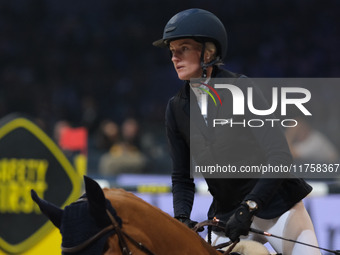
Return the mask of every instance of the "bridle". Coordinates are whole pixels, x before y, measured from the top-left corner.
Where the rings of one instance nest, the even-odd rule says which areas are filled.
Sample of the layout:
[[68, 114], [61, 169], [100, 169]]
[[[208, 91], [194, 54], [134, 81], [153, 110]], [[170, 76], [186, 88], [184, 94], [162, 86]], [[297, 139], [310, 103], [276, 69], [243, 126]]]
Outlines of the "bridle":
[[[105, 227], [94, 235], [85, 241], [78, 245], [71, 247], [64, 247], [62, 244], [61, 248], [62, 252], [69, 253], [77, 253], [82, 251], [109, 232], [114, 230], [118, 237], [119, 246], [121, 251], [123, 255], [131, 255], [133, 254], [128, 247], [127, 240], [129, 241], [142, 252], [147, 255], [156, 255], [152, 252], [145, 246], [140, 242], [137, 241], [124, 231], [122, 229], [116, 218], [112, 214], [107, 208], [106, 212], [109, 218], [110, 218], [111, 224]], [[214, 226], [219, 228], [223, 228], [224, 222], [214, 219], [212, 220], [208, 220], [197, 224], [193, 230], [195, 231], [199, 228], [205, 226]], [[227, 250], [222, 254], [227, 255], [232, 251], [237, 242], [232, 242], [231, 241], [212, 247], [218, 249], [229, 246]], [[75, 202], [80, 202], [87, 201], [87, 197], [82, 197]]]
[[[128, 240], [136, 247], [141, 251], [148, 255], [156, 255], [153, 253], [146, 247], [141, 243], [136, 241], [136, 240], [122, 230], [122, 229], [115, 218], [107, 208], [106, 212], [111, 221], [111, 225], [108, 226], [104, 228], [94, 235], [82, 243], [78, 245], [71, 247], [67, 247], [61, 246], [62, 252], [71, 253], [76, 253], [81, 251], [88, 247], [88, 246], [96, 241], [102, 237], [107, 233], [112, 230], [114, 230], [118, 237], [118, 240], [121, 251], [123, 255], [131, 255], [133, 254], [128, 247], [126, 239]], [[81, 198], [76, 202], [87, 201], [87, 197], [82, 197], [84, 198]]]

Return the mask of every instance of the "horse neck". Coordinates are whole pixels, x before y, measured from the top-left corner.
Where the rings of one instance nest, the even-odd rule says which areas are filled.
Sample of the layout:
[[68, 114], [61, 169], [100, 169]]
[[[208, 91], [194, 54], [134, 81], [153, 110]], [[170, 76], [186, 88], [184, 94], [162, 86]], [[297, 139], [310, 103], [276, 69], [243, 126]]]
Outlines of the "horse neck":
[[[123, 220], [123, 230], [137, 241], [141, 243], [156, 254], [168, 255], [177, 254], [186, 254], [205, 255], [210, 254], [215, 255], [219, 253], [209, 245], [197, 234], [175, 219], [158, 208], [147, 203], [143, 200], [129, 193], [122, 191], [111, 190], [111, 191], [104, 192], [117, 212], [118, 216]], [[109, 239], [109, 246], [115, 250], [118, 246], [118, 240], [116, 236], [114, 236]], [[136, 248], [130, 245], [132, 251]], [[111, 252], [111, 254], [120, 254]], [[141, 254], [139, 251], [135, 254]]]

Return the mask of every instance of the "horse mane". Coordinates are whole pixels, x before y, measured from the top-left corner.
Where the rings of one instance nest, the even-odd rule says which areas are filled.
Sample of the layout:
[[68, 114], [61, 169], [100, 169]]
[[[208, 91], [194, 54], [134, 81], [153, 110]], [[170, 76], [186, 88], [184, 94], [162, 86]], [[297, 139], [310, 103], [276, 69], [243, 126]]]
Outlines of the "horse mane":
[[[204, 254], [215, 255], [219, 253], [213, 248], [195, 232], [160, 209], [146, 202], [142, 199], [133, 194], [122, 189], [109, 188], [104, 188], [103, 191], [105, 196], [111, 203], [123, 221], [123, 229], [141, 243], [156, 254], [160, 254], [164, 255], [171, 254], [193, 254], [197, 255]], [[120, 254], [119, 251], [117, 235], [113, 235], [108, 240], [109, 250], [104, 254]], [[141, 254], [136, 250], [137, 254]], [[133, 247], [130, 248], [133, 252]]]

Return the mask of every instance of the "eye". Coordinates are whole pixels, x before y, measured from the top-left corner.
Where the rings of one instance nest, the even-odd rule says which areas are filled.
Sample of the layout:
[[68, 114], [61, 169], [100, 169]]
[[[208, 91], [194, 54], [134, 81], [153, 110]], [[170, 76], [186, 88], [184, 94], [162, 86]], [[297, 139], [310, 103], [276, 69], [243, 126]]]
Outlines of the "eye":
[[190, 49], [186, 46], [184, 46], [180, 49], [183, 51], [186, 51]]

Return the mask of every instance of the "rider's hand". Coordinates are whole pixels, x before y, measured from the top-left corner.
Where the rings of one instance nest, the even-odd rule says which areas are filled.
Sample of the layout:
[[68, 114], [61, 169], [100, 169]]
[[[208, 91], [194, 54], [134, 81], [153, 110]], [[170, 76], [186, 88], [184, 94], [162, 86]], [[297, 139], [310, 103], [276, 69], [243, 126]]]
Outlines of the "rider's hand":
[[238, 240], [241, 234], [242, 235], [248, 235], [252, 221], [254, 213], [250, 211], [247, 205], [245, 204], [241, 204], [240, 206], [230, 218], [226, 224], [225, 231], [226, 236], [229, 237], [230, 240], [234, 242]]
[[[191, 229], [193, 229], [198, 222], [196, 221], [192, 221], [188, 216], [184, 215], [179, 215], [181, 216], [174, 217], [178, 220], [183, 223]], [[205, 229], [202, 227], [201, 227], [197, 230], [197, 232], [201, 232]]]

